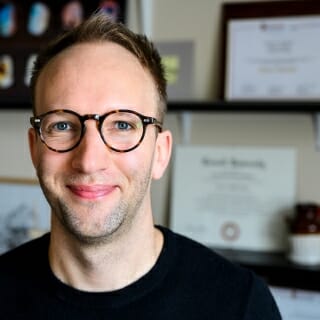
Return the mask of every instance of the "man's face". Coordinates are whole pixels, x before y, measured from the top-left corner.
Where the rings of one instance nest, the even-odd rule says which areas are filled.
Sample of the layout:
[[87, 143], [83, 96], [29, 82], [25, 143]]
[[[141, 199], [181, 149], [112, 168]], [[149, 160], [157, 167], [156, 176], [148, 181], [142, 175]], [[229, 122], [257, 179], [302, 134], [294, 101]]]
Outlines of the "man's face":
[[[40, 140], [32, 128], [29, 132], [29, 142], [32, 159], [43, 190], [52, 208], [52, 227], [54, 231], [56, 226], [66, 232], [87, 243], [95, 243], [109, 239], [111, 235], [120, 234], [136, 224], [141, 223], [151, 215], [150, 192], [150, 183], [152, 178], [160, 178], [169, 160], [171, 145], [171, 135], [166, 131], [157, 135], [157, 129], [151, 125], [147, 126], [145, 137], [141, 145], [131, 152], [119, 153], [108, 149], [101, 139], [94, 120], [87, 120], [85, 134], [79, 146], [73, 150], [65, 153], [59, 153], [49, 150]], [[148, 116], [156, 117], [158, 98], [152, 78], [132, 54], [117, 44], [109, 43], [92, 43], [73, 46], [59, 54], [42, 71], [37, 82], [35, 100], [37, 115], [56, 109], [69, 109], [81, 114], [102, 114], [117, 109], [130, 109]]]

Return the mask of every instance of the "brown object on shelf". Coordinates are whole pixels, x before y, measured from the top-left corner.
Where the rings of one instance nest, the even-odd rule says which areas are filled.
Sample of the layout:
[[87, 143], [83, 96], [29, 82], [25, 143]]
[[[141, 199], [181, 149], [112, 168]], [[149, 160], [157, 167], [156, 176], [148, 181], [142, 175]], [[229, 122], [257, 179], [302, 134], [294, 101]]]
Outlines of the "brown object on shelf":
[[292, 262], [303, 265], [320, 265], [320, 208], [317, 204], [309, 203], [302, 204], [296, 204], [295, 213], [289, 224], [290, 235], [289, 240], [290, 247], [288, 257]]
[[295, 215], [292, 220], [290, 224], [290, 230], [291, 234], [309, 234], [320, 233], [320, 207], [315, 204], [311, 203], [307, 203], [305, 204], [297, 204], [296, 206]]

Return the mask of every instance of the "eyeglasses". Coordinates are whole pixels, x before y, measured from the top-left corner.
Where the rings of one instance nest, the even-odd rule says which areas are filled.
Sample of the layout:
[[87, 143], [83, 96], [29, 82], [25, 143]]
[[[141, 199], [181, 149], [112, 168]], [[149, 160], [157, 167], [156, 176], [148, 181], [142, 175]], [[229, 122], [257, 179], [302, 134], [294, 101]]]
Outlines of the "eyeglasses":
[[30, 122], [39, 135], [41, 140], [50, 150], [61, 153], [70, 151], [79, 145], [86, 130], [85, 121], [90, 120], [95, 120], [97, 124], [97, 128], [103, 141], [107, 147], [117, 152], [128, 152], [138, 147], [144, 139], [147, 125], [155, 125], [161, 133], [163, 124], [153, 117], [145, 116], [134, 111], [125, 109], [115, 110], [102, 115], [96, 114], [87, 114], [82, 116], [71, 110], [61, 109], [47, 112], [38, 116], [31, 117]]

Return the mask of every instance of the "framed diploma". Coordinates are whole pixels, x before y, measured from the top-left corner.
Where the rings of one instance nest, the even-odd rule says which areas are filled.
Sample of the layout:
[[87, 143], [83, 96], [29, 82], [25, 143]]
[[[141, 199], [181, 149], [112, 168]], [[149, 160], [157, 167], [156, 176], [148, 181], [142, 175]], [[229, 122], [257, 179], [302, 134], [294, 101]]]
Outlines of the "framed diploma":
[[192, 146], [181, 146], [176, 147], [175, 152], [173, 178], [172, 199], [170, 225], [175, 231], [186, 235], [209, 246], [217, 248], [265, 251], [285, 251], [287, 244], [287, 232], [286, 219], [288, 215], [292, 214], [296, 200], [296, 161], [295, 150], [291, 148], [232, 147]]
[[320, 49], [320, 45], [317, 39], [320, 29], [320, 1], [270, 1], [268, 2], [260, 2], [229, 4], [225, 4], [223, 8], [223, 27], [224, 33], [223, 54], [224, 62], [222, 95], [225, 100], [230, 101], [252, 100], [261, 101], [289, 101], [293, 100], [314, 101], [319, 100], [320, 96], [320, 57], [318, 53]]

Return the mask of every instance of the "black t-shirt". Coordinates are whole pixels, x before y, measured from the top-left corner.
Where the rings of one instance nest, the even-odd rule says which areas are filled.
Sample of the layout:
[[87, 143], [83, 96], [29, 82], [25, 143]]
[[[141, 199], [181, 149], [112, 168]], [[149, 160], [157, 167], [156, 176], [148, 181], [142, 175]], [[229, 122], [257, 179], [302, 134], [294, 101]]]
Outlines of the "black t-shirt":
[[14, 319], [56, 319], [60, 320], [103, 319], [113, 320], [124, 319], [149, 319], [200, 320], [204, 319], [219, 320], [272, 320], [281, 319], [278, 309], [270, 292], [264, 282], [249, 271], [231, 263], [204, 246], [164, 228], [160, 228], [164, 235], [164, 245], [160, 255], [154, 267], [141, 278], [123, 289], [107, 292], [91, 293], [77, 290], [64, 284], [55, 277], [50, 268], [48, 260], [48, 249], [50, 238], [49, 234], [21, 246], [5, 254], [0, 257], [0, 316], [1, 320]]

